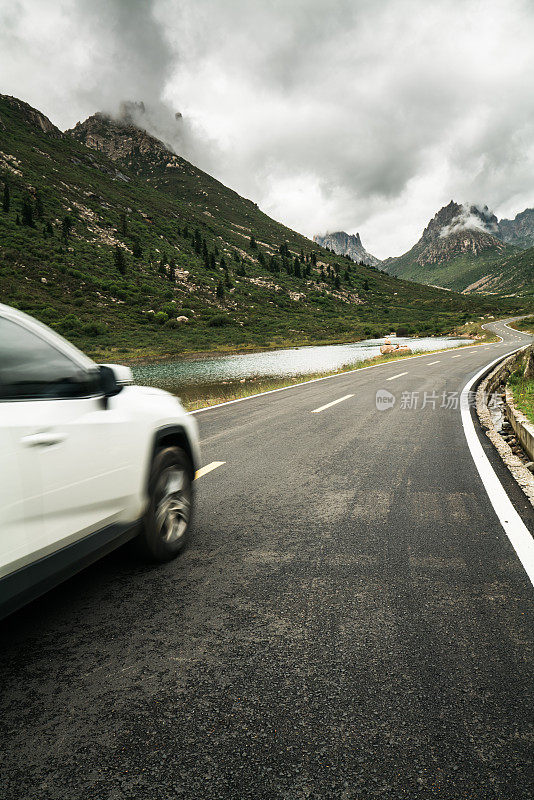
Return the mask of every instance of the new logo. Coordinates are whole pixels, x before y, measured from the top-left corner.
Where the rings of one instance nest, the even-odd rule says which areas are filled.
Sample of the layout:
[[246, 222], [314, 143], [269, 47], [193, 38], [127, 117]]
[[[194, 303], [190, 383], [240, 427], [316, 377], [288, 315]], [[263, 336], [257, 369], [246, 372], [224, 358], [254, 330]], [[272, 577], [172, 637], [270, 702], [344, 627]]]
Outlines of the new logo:
[[376, 406], [377, 410], [382, 411], [387, 410], [393, 407], [396, 399], [394, 395], [388, 391], [384, 389], [379, 389], [376, 393]]

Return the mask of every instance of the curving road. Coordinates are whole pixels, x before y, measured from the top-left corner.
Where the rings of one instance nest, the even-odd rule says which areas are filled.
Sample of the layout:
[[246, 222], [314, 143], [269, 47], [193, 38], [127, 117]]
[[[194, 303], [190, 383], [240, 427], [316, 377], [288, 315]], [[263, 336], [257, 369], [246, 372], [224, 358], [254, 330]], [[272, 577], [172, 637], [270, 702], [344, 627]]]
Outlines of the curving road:
[[[468, 448], [458, 406], [459, 391], [483, 366], [532, 338], [495, 323], [503, 342], [402, 360], [208, 410], [199, 414], [205, 465], [225, 462], [200, 477], [194, 541], [181, 559], [162, 568], [147, 568], [116, 552], [1, 625], [0, 772], [2, 800], [109, 799], [361, 800], [365, 799], [526, 800], [532, 797], [532, 585], [491, 504]], [[527, 526], [534, 529], [531, 511], [498, 462], [494, 463]], [[375, 406], [378, 389], [395, 396], [395, 405], [380, 411]]]

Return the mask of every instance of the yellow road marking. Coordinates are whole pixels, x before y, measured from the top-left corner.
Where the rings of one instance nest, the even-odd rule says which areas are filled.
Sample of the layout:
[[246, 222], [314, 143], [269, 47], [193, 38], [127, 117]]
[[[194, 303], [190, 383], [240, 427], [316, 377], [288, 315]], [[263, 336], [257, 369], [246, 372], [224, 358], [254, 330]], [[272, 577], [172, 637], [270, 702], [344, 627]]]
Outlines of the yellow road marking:
[[200, 478], [219, 467], [227, 463], [223, 461], [215, 461], [210, 463], [196, 471], [195, 480]]

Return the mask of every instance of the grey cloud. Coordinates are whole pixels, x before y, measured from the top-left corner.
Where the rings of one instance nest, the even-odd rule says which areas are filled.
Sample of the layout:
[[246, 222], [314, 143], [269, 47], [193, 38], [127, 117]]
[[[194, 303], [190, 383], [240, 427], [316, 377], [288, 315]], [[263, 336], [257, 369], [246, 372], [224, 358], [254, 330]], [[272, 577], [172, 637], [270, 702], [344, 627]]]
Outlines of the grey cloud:
[[[413, 244], [430, 218], [450, 198], [490, 205], [501, 215], [511, 215], [534, 202], [534, 99], [529, 80], [534, 67], [534, 8], [529, 0], [385, 0], [379, 4], [370, 0], [271, 0], [99, 0], [91, 5], [82, 0], [62, 4], [48, 0], [19, 0], [18, 5], [0, 10], [0, 64], [10, 73], [4, 89], [29, 100], [64, 128], [98, 109], [113, 111], [122, 99], [145, 100], [147, 127], [188, 158], [255, 201], [275, 217], [309, 235], [332, 228], [361, 233], [364, 246], [381, 257], [401, 252]], [[175, 110], [184, 113], [179, 124], [174, 118]]]

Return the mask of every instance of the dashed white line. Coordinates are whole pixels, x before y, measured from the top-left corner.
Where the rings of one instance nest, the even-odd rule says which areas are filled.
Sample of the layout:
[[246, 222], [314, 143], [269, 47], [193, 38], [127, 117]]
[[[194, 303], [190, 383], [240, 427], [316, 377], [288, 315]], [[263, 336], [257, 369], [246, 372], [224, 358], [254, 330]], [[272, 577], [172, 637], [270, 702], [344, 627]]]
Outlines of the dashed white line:
[[460, 355], [456, 355], [454, 356], [450, 357], [452, 358], [459, 358], [463, 356]]
[[430, 362], [426, 365], [428, 366], [440, 363], [440, 360], [436, 360], [436, 361]]
[[318, 413], [331, 407], [350, 398], [354, 396], [354, 394], [349, 394], [329, 403], [315, 409], [310, 412], [312, 413]]
[[390, 381], [400, 377], [408, 374], [408, 371], [406, 371], [397, 374], [386, 379], [388, 381]]
[[196, 471], [195, 475], [195, 479], [198, 479], [219, 467], [227, 463], [223, 461], [215, 461], [208, 464]]

